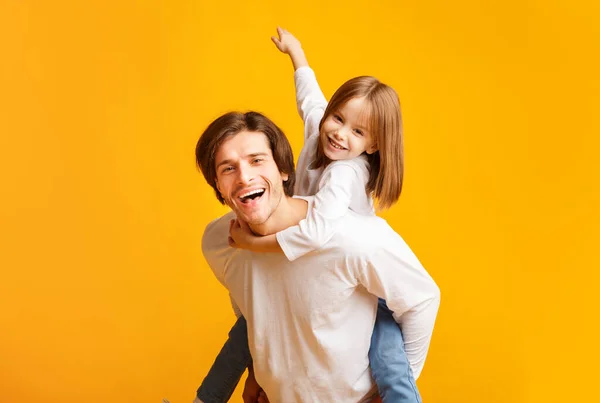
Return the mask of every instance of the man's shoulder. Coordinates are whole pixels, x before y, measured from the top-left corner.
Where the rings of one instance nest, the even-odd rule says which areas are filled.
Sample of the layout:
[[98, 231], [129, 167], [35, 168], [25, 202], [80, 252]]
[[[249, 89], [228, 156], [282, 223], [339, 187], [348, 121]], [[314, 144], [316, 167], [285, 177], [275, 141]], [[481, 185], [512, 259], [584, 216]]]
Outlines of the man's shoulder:
[[230, 220], [234, 219], [236, 215], [232, 212], [230, 212], [210, 222], [205, 228], [202, 239], [202, 249], [205, 254], [208, 252], [220, 249], [223, 247], [228, 245], [227, 236], [228, 238], [229, 226]]
[[220, 282], [225, 286], [225, 281], [224, 272], [226, 267], [226, 263], [231, 255], [232, 249], [228, 243], [228, 239], [229, 223], [231, 219], [235, 218], [234, 212], [231, 212], [212, 221], [206, 227], [202, 239], [202, 253], [212, 271]]

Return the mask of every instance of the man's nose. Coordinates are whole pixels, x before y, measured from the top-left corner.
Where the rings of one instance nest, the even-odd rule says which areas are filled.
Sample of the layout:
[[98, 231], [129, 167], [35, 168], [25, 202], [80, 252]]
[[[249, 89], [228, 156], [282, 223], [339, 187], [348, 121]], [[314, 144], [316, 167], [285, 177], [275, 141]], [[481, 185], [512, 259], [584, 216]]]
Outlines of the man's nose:
[[252, 168], [247, 166], [240, 166], [238, 170], [238, 182], [241, 184], [247, 184], [251, 182], [255, 177], [255, 175]]

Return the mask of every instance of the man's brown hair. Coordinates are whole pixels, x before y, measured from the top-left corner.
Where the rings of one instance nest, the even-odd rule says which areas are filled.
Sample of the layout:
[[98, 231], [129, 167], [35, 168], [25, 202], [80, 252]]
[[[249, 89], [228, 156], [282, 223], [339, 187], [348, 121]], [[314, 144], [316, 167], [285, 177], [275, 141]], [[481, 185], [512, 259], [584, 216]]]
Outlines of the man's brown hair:
[[206, 181], [215, 191], [218, 200], [224, 205], [224, 200], [217, 188], [216, 177], [215, 156], [219, 148], [224, 141], [242, 131], [259, 132], [263, 133], [266, 137], [273, 155], [274, 160], [280, 173], [289, 175], [287, 181], [283, 181], [283, 188], [286, 196], [293, 196], [295, 180], [295, 169], [292, 149], [283, 131], [267, 117], [257, 112], [250, 112], [245, 113], [237, 112], [230, 112], [214, 120], [203, 133], [197, 143], [195, 152], [197, 165], [201, 170]]

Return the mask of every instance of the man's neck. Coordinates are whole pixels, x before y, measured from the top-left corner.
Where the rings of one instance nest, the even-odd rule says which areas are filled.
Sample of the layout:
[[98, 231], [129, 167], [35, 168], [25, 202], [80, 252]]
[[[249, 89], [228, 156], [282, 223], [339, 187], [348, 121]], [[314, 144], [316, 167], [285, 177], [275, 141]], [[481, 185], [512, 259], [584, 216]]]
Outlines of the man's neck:
[[250, 225], [251, 230], [258, 235], [270, 235], [281, 231], [291, 226], [297, 225], [302, 219], [306, 218], [308, 207], [308, 202], [303, 199], [295, 198], [284, 196], [279, 204], [277, 208], [265, 223], [258, 225]]

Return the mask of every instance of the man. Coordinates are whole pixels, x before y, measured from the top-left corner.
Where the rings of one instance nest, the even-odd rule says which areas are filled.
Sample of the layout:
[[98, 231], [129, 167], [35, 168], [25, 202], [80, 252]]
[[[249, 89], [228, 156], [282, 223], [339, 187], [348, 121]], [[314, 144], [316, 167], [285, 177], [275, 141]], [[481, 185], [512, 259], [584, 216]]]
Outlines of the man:
[[318, 250], [291, 262], [282, 254], [256, 254], [228, 246], [228, 235], [233, 226], [247, 226], [258, 235], [270, 235], [296, 224], [306, 216], [312, 202], [310, 197], [292, 197], [295, 177], [291, 147], [281, 130], [262, 114], [250, 113], [229, 113], [215, 120], [202, 135], [197, 146], [197, 159], [206, 180], [215, 190], [218, 199], [233, 211], [207, 225], [203, 240], [203, 253], [216, 277], [229, 291], [236, 313], [247, 318], [248, 341], [253, 360], [254, 376], [272, 402], [365, 402], [374, 394], [374, 384], [370, 374], [368, 355], [378, 298], [385, 299], [397, 322], [401, 322], [406, 348], [416, 378], [421, 370], [426, 356], [439, 303], [439, 289], [404, 242], [385, 221], [375, 216], [359, 216], [350, 210], [332, 239]]

